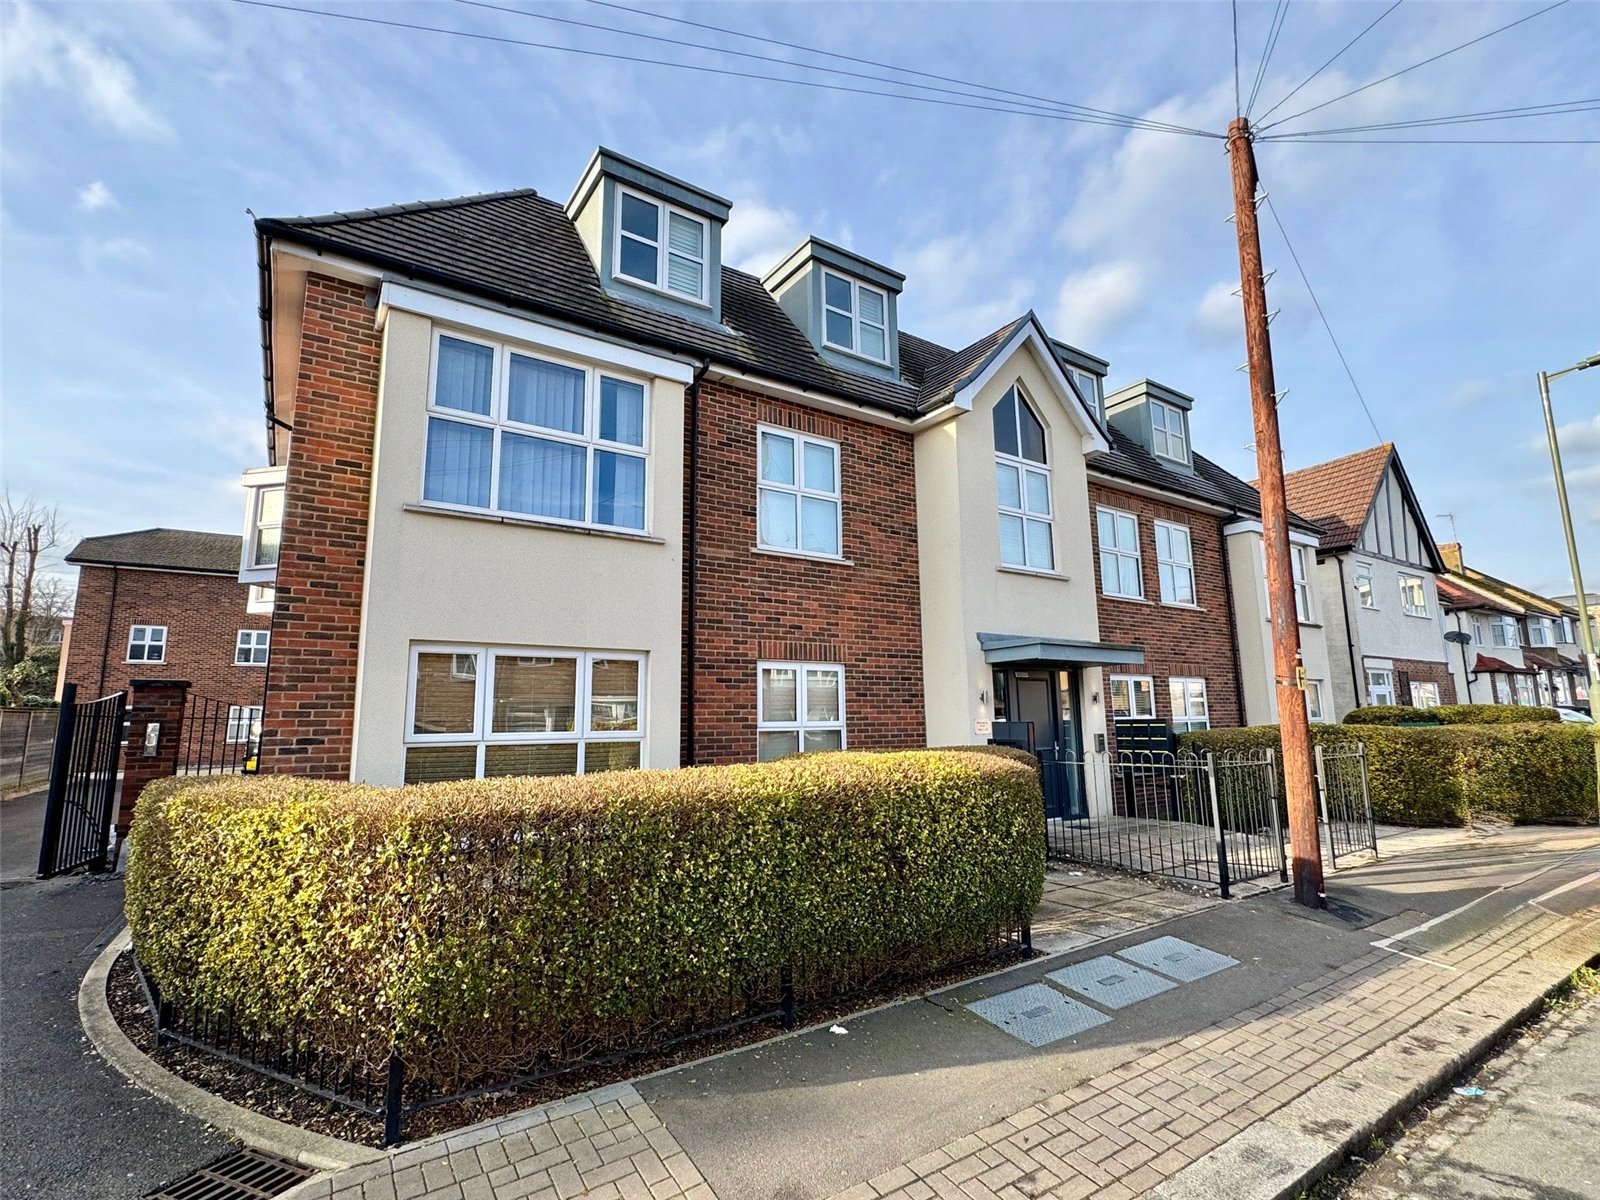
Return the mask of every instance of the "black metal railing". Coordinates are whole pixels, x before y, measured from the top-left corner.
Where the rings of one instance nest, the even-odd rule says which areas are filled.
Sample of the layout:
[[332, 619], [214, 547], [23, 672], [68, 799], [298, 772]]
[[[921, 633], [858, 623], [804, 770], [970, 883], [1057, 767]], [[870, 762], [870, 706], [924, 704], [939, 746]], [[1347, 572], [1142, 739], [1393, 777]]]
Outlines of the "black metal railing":
[[261, 705], [243, 705], [192, 694], [186, 700], [175, 775], [203, 775], [255, 773], [261, 737]]
[[53, 749], [38, 869], [39, 878], [48, 878], [79, 868], [107, 871], [113, 818], [118, 795], [119, 768], [125, 721], [126, 693], [119, 692], [88, 703], [77, 703], [75, 684], [65, 683]]
[[1367, 852], [1376, 853], [1376, 831], [1371, 809], [1364, 743], [1342, 746], [1315, 746], [1314, 755], [1322, 843], [1331, 868], [1337, 868], [1339, 858]]

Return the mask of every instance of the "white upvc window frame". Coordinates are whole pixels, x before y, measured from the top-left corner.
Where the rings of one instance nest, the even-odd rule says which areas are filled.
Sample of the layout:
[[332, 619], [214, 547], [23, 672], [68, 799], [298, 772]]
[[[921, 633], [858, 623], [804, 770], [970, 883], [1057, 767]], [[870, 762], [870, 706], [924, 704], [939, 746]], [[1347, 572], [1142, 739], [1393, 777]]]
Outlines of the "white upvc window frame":
[[[483, 778], [487, 748], [493, 745], [577, 745], [576, 774], [585, 774], [588, 743], [638, 742], [640, 768], [648, 762], [647, 691], [648, 655], [639, 651], [557, 648], [490, 644], [414, 643], [409, 647], [404, 736], [405, 747], [465, 746], [476, 747], [475, 778]], [[568, 731], [493, 731], [494, 675], [498, 658], [535, 657], [575, 661], [574, 728]], [[474, 684], [473, 727], [469, 732], [416, 733], [416, 711], [419, 657], [424, 654], [452, 655], [451, 677], [465, 681], [468, 673], [457, 666], [468, 655], [474, 659], [471, 675]], [[596, 660], [637, 662], [637, 730], [597, 730], [592, 727], [592, 665]]]
[[1493, 673], [1491, 677], [1494, 702], [1498, 704], [1509, 705], [1515, 703], [1515, 694], [1509, 678], [1504, 673]]
[[[1149, 402], [1153, 452], [1157, 457], [1187, 465], [1190, 461], [1190, 456], [1184, 410], [1151, 398]], [[1174, 453], [1174, 444], [1178, 452]]]
[[[526, 345], [489, 338], [455, 327], [436, 324], [431, 332], [428, 387], [418, 495], [423, 506], [450, 511], [492, 515], [518, 521], [647, 536], [652, 533], [653, 424], [651, 380], [645, 376]], [[502, 446], [504, 434], [540, 439], [585, 449], [583, 520], [526, 512], [500, 506]], [[465, 504], [426, 497], [429, 421], [449, 421], [490, 430], [492, 438], [488, 506]], [[513, 355], [584, 372], [584, 428], [581, 434], [510, 419], [510, 381]], [[493, 351], [488, 414], [479, 414], [437, 403], [441, 339], [447, 338], [481, 346]], [[641, 526], [608, 524], [595, 520], [595, 465], [600, 452], [639, 459], [643, 464], [643, 510]], [[600, 433], [602, 387], [605, 379], [642, 388], [641, 445], [602, 439]]]
[[1442, 702], [1440, 687], [1438, 683], [1431, 681], [1414, 681], [1410, 683], [1410, 702], [1412, 706], [1421, 709], [1439, 707]]
[[[765, 733], [795, 733], [796, 752], [805, 752], [805, 739], [808, 732], [839, 732], [839, 750], [848, 748], [845, 665], [835, 662], [809, 662], [774, 660], [760, 660], [757, 664], [756, 677], [757, 717], [756, 760], [760, 762], [761, 735]], [[796, 720], [768, 720], [764, 696], [764, 677], [768, 671], [786, 671], [796, 672]], [[812, 720], [807, 713], [807, 672], [832, 673], [836, 676], [838, 720]]]
[[[840, 562], [844, 556], [842, 517], [842, 443], [778, 426], [762, 424], [757, 426], [756, 451], [757, 502], [756, 507], [757, 547], [763, 550]], [[793, 496], [796, 516], [794, 546], [786, 546], [766, 540], [763, 519], [763, 491]], [[834, 536], [835, 552], [803, 549], [803, 516], [807, 498], [832, 505], [835, 519]], [[793, 461], [793, 484], [769, 481], [763, 476], [767, 438], [781, 438], [794, 442]], [[805, 470], [805, 449], [808, 444], [829, 450], [833, 454], [834, 486], [832, 492], [807, 486]]]
[[1515, 702], [1518, 706], [1533, 707], [1538, 705], [1537, 690], [1532, 676], [1518, 674], [1514, 679]]
[[[1397, 582], [1401, 600], [1402, 610], [1407, 616], [1427, 618], [1431, 615], [1427, 594], [1425, 578], [1420, 575], [1403, 571], [1397, 573]], [[1410, 585], [1414, 585], [1419, 602], [1413, 603], [1410, 591]]]
[[[1172, 709], [1171, 729], [1176, 733], [1191, 732], [1210, 728], [1207, 683], [1205, 677], [1175, 677], [1169, 677], [1169, 698]], [[1201, 711], [1197, 716], [1191, 711], [1197, 700]]]
[[[1158, 519], [1153, 521], [1158, 565], [1158, 582], [1162, 603], [1169, 606], [1186, 607], [1198, 607], [1197, 583], [1191, 528], [1185, 524]], [[1182, 576], [1187, 576], [1188, 600], [1180, 598], [1178, 584]], [[1184, 553], [1182, 559], [1175, 553], [1178, 536], [1181, 536]], [[1162, 554], [1163, 531], [1167, 534], [1168, 555]]]
[[234, 659], [234, 666], [259, 667], [266, 667], [270, 650], [270, 631], [262, 629], [242, 629], [237, 632]]
[[[827, 348], [853, 355], [869, 362], [886, 365], [890, 362], [890, 343], [889, 294], [885, 290], [838, 271], [823, 266], [821, 282], [821, 342]], [[827, 297], [827, 281], [831, 277], [847, 284], [851, 289], [851, 310], [847, 311], [830, 304]], [[835, 341], [829, 336], [828, 317], [829, 312], [849, 318], [852, 344], [846, 345]], [[860, 329], [864, 326], [881, 331], [885, 351], [882, 357], [877, 357], [861, 349]], [[882, 303], [883, 323], [868, 321], [861, 312], [861, 294], [864, 290], [877, 295]]]
[[[1112, 716], [1113, 722], [1128, 720], [1153, 720], [1156, 716], [1155, 693], [1153, 675], [1126, 675], [1108, 675], [1106, 682], [1106, 711]], [[1128, 702], [1128, 713], [1119, 715], [1116, 711], [1115, 695], [1119, 684], [1125, 690]], [[1148, 698], [1148, 711], [1141, 711], [1137, 701], [1140, 690], [1138, 685], [1143, 685], [1143, 692]]]
[[[169, 629], [166, 625], [146, 624], [135, 624], [130, 627], [127, 644], [125, 662], [140, 664], [165, 664]], [[136, 646], [143, 648], [144, 654], [138, 658], [133, 655]], [[158, 652], [153, 658], [149, 652], [154, 647]], [[159, 630], [159, 637], [150, 636]]]
[[[282, 535], [286, 513], [286, 471], [284, 467], [251, 469], [243, 474], [243, 485], [245, 489], [244, 521], [238, 578], [241, 583], [271, 585], [275, 579], [282, 550]], [[270, 562], [262, 562], [263, 534], [270, 531], [276, 534], [276, 547], [272, 552]], [[277, 502], [278, 514], [276, 519], [263, 520], [263, 512], [274, 498]]]
[[[710, 221], [703, 216], [646, 193], [618, 184], [616, 191], [616, 209], [613, 233], [613, 277], [623, 283], [653, 291], [687, 303], [709, 308], [712, 230]], [[622, 225], [623, 200], [625, 196], [655, 207], [660, 213], [655, 244], [657, 281], [653, 282], [624, 273], [622, 269], [622, 245], [624, 238], [645, 246], [651, 246], [650, 240], [638, 234], [624, 231]], [[670, 243], [670, 228], [672, 215], [699, 224], [702, 236], [702, 251], [699, 259], [683, 250], [673, 248]], [[673, 254], [700, 266], [700, 291], [693, 296], [668, 285], [670, 258]]]
[[1321, 680], [1308, 679], [1305, 685], [1304, 694], [1308, 720], [1313, 723], [1322, 723], [1326, 720]]
[[229, 745], [244, 744], [254, 740], [263, 714], [263, 707], [259, 705], [230, 705], [224, 735], [224, 742]]
[[247, 614], [258, 615], [272, 614], [275, 603], [275, 587], [270, 584], [252, 584], [248, 586], [246, 609]]
[[1307, 624], [1314, 622], [1316, 612], [1311, 577], [1314, 566], [1314, 553], [1311, 548], [1300, 544], [1290, 544], [1290, 555], [1298, 623]]
[[1472, 627], [1473, 644], [1479, 646], [1484, 645], [1486, 640], [1485, 623], [1481, 617], [1475, 616], [1470, 618]]
[[1529, 617], [1528, 622], [1529, 645], [1537, 647], [1548, 647], [1555, 645], [1555, 636], [1554, 621], [1547, 617]]
[[1522, 644], [1518, 623], [1514, 617], [1506, 616], [1498, 616], [1490, 620], [1491, 645], [1504, 648], [1520, 648]]
[[[1139, 600], [1145, 599], [1142, 572], [1142, 551], [1137, 514], [1105, 505], [1097, 505], [1095, 525], [1097, 554], [1100, 565], [1102, 594], [1111, 597]], [[1132, 592], [1121, 591], [1121, 567], [1124, 560], [1132, 561], [1135, 569], [1136, 590]], [[1122, 546], [1120, 528], [1122, 519], [1132, 523], [1132, 549]], [[1105, 570], [1106, 555], [1112, 556], [1118, 567], [1114, 590], [1111, 584], [1111, 574]], [[1110, 519], [1114, 536], [1112, 545], [1107, 546], [1102, 525], [1102, 517]]]
[[1361, 608], [1369, 610], [1377, 610], [1376, 597], [1372, 564], [1365, 562], [1358, 562], [1354, 564], [1352, 575], [1352, 586], [1357, 596]]
[[[1056, 571], [1054, 547], [1054, 477], [1050, 465], [1051, 454], [1049, 430], [1019, 383], [1011, 386], [996, 405], [1013, 405], [1013, 420], [1018, 440], [1015, 454], [995, 446], [996, 498], [997, 518], [1001, 531], [999, 542], [999, 559], [1002, 567], [1052, 574]], [[1022, 424], [1021, 417], [1024, 409], [1041, 428], [1043, 460], [1036, 460], [1023, 454]], [[1021, 529], [1022, 561], [1007, 560], [1003, 525], [1009, 519], [1017, 522]], [[1045, 561], [1037, 561], [1028, 535], [1030, 524], [1044, 526], [1047, 532]], [[1003, 471], [1015, 472], [1017, 482], [1017, 504], [1011, 505], [1003, 498], [1000, 480]], [[1030, 506], [1031, 479], [1042, 480], [1045, 510], [1040, 512]]]
[[1366, 668], [1364, 673], [1367, 705], [1394, 705], [1396, 701], [1394, 673], [1392, 669], [1379, 668]]

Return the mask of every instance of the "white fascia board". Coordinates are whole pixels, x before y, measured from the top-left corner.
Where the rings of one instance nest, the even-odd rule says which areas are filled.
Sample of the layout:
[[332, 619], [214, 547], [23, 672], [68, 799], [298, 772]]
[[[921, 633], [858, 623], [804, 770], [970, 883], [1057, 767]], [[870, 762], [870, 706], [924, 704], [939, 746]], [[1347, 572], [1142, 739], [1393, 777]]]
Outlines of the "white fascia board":
[[706, 372], [706, 377], [727, 382], [766, 395], [879, 426], [907, 430], [922, 427], [919, 423], [927, 421], [943, 410], [918, 418], [917, 422], [821, 392], [746, 373], [730, 367], [711, 365]]
[[[1247, 519], [1230, 523], [1222, 528], [1225, 536], [1251, 532], [1264, 536], [1264, 527], [1260, 520]], [[1320, 541], [1316, 536], [1292, 529], [1289, 529], [1289, 539], [1291, 543], [1316, 548], [1320, 547]]]
[[1068, 411], [1082, 436], [1082, 453], [1109, 452], [1109, 443], [1093, 415], [1087, 412], [1083, 401], [1067, 379], [1050, 347], [1039, 331], [1037, 323], [1029, 319], [993, 357], [983, 371], [959, 389], [953, 403], [970, 412], [975, 397], [1005, 366], [1018, 350], [1031, 345], [1039, 362], [1057, 390], [1062, 407]]
[[246, 488], [280, 485], [284, 484], [286, 480], [286, 466], [266, 466], [246, 470], [241, 477], [242, 484]]
[[356, 282], [364, 281], [377, 282], [383, 278], [383, 271], [373, 266], [330, 252], [306, 246], [283, 239], [283, 235], [274, 235], [271, 240], [271, 253], [275, 256], [304, 260], [307, 264], [314, 264], [321, 272]]
[[1180, 507], [1195, 511], [1225, 516], [1233, 510], [1175, 492], [1128, 480], [1124, 478], [1092, 469], [1088, 471], [1089, 478], [1111, 488], [1159, 500], [1174, 507]]
[[686, 359], [670, 357], [603, 339], [492, 307], [461, 300], [391, 280], [383, 282], [379, 297], [376, 327], [383, 328], [389, 309], [398, 309], [472, 330], [629, 371], [686, 384], [693, 382], [694, 365]]

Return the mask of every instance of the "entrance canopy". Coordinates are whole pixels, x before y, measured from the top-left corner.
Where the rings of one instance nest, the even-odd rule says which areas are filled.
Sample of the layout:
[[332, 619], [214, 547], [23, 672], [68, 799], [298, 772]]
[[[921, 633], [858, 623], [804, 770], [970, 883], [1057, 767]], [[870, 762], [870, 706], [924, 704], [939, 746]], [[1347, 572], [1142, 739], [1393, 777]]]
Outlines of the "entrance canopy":
[[987, 662], [991, 664], [1043, 664], [1063, 666], [1140, 666], [1145, 662], [1141, 647], [1068, 639], [980, 632], [977, 636]]

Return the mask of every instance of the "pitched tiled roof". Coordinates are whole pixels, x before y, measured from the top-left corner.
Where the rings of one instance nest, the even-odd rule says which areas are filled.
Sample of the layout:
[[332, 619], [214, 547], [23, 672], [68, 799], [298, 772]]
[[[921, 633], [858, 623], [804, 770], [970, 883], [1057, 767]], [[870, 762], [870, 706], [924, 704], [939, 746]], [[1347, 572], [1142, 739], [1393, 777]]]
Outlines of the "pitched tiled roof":
[[1524, 610], [1520, 607], [1515, 607], [1494, 598], [1468, 585], [1457, 577], [1449, 575], [1437, 576], [1436, 584], [1443, 605], [1448, 611], [1488, 610], [1520, 615]]
[[1497, 658], [1479, 653], [1476, 657], [1472, 673], [1537, 674], [1531, 668], [1514, 665]]
[[1287, 503], [1292, 511], [1316, 523], [1322, 531], [1322, 549], [1333, 551], [1347, 549], [1357, 543], [1375, 494], [1395, 450], [1391, 442], [1287, 474], [1285, 478]]
[[160, 528], [149, 529], [82, 539], [66, 557], [66, 561], [78, 565], [110, 565], [233, 575], [239, 573], [242, 539], [240, 535]]
[[1575, 609], [1463, 564], [1459, 570], [1451, 572], [1453, 576], [1470, 587], [1499, 601], [1507, 610], [1521, 614], [1530, 613], [1554, 617], [1567, 613], [1576, 615]]

